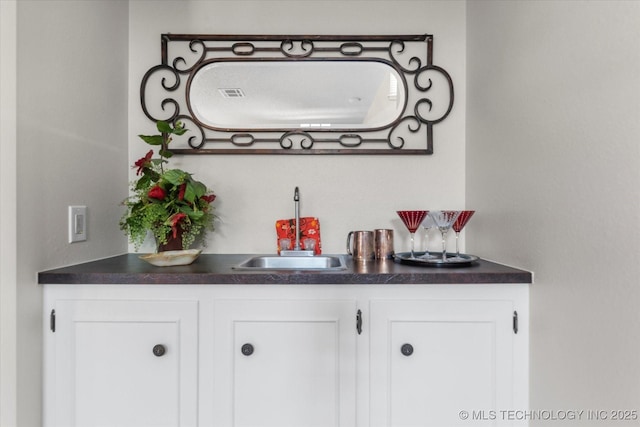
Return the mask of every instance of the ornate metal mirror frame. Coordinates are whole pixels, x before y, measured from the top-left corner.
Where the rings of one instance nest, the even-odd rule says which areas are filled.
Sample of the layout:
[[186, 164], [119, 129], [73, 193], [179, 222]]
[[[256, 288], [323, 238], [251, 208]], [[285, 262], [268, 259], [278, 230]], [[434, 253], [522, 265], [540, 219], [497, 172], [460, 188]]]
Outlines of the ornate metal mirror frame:
[[[190, 131], [182, 141], [172, 142], [170, 150], [176, 154], [433, 154], [433, 126], [446, 118], [452, 110], [454, 98], [453, 82], [448, 73], [442, 68], [433, 64], [433, 35], [359, 36], [303, 35], [210, 35], [162, 34], [161, 39], [161, 63], [149, 69], [142, 79], [140, 91], [142, 110], [149, 120], [182, 121]], [[193, 78], [204, 66], [225, 61], [249, 62], [270, 61], [365, 61], [383, 63], [393, 68], [400, 77], [406, 92], [404, 105], [398, 117], [385, 125], [372, 128], [353, 127], [340, 129], [313, 127], [306, 129], [298, 127], [269, 128], [251, 127], [224, 128], [205, 123], [193, 113], [189, 91]]]

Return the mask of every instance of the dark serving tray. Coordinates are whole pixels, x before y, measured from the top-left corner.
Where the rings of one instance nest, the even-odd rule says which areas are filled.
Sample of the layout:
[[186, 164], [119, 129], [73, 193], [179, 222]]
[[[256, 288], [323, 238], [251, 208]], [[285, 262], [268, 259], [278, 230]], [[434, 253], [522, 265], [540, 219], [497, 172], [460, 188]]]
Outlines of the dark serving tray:
[[397, 263], [416, 266], [429, 267], [454, 268], [471, 266], [475, 261], [480, 260], [478, 256], [466, 254], [460, 254], [458, 258], [455, 253], [446, 253], [446, 261], [442, 261], [442, 252], [429, 252], [429, 254], [435, 256], [435, 258], [420, 258], [420, 256], [425, 254], [425, 252], [414, 252], [416, 258], [412, 258], [410, 252], [403, 252], [394, 254], [394, 259]]

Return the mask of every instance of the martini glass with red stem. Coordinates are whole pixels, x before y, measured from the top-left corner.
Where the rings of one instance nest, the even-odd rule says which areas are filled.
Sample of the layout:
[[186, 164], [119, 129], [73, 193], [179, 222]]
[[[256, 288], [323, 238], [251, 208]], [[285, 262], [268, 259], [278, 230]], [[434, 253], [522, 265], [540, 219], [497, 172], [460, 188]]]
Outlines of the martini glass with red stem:
[[411, 239], [411, 258], [415, 258], [414, 250], [414, 236], [416, 231], [424, 219], [427, 215], [429, 211], [425, 210], [401, 210], [396, 212], [397, 213], [409, 231]]
[[475, 212], [474, 210], [462, 210], [455, 221], [452, 227], [456, 234], [456, 258], [460, 258], [460, 255], [458, 242], [459, 234], [466, 224], [471, 218]]

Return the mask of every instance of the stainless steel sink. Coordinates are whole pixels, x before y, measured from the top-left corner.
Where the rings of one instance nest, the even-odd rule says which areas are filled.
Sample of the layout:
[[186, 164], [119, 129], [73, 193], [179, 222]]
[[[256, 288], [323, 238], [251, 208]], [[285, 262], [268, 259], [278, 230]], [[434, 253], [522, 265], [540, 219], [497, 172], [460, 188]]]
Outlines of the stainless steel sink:
[[252, 257], [233, 267], [234, 269], [249, 270], [341, 270], [346, 269], [346, 265], [342, 256], [318, 255], [320, 256], [288, 256], [266, 255]]

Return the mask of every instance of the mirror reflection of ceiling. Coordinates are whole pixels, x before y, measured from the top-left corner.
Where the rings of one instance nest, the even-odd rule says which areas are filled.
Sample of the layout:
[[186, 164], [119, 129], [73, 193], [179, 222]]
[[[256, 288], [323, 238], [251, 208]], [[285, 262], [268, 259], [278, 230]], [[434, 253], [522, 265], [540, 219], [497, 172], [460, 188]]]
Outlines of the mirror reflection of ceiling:
[[309, 128], [354, 129], [383, 127], [395, 121], [403, 111], [406, 97], [405, 84], [394, 68], [386, 63], [375, 61], [234, 61], [212, 62], [202, 67], [193, 77], [189, 91], [190, 107], [195, 117], [206, 126], [228, 129], [256, 128], [271, 129], [299, 129]]

